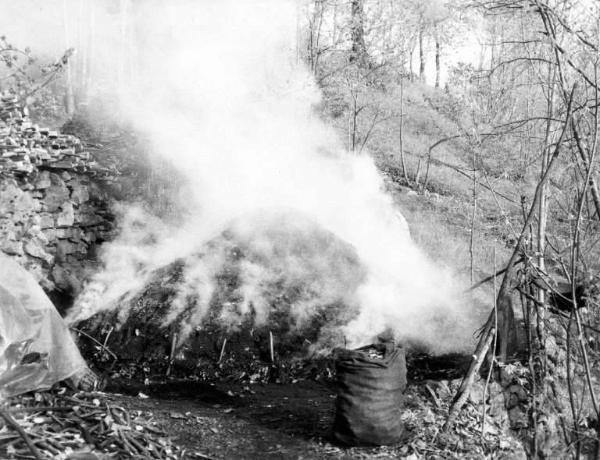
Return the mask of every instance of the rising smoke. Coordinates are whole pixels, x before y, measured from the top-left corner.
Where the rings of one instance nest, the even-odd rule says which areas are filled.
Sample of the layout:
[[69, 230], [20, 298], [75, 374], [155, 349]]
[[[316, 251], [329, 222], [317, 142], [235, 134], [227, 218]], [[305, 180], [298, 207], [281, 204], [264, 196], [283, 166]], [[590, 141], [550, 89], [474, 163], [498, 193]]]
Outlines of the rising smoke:
[[[383, 182], [369, 156], [347, 153], [334, 132], [313, 111], [321, 95], [309, 72], [296, 57], [297, 8], [294, 3], [280, 0], [248, 1], [207, 1], [129, 2], [127, 33], [106, 40], [107, 51], [96, 56], [110, 56], [110, 49], [130, 54], [126, 78], [115, 79], [122, 85], [109, 90], [120, 97], [120, 113], [140, 135], [150, 140], [154, 152], [169, 160], [187, 182], [183, 206], [188, 218], [175, 228], [134, 206], [121, 209], [121, 235], [103, 249], [104, 268], [88, 284], [70, 315], [71, 322], [85, 318], [101, 310], [123, 308], [127, 299], [142, 288], [154, 270], [182, 257], [189, 258], [181, 294], [173, 304], [172, 319], [190, 293], [207, 300], [215, 290], [214, 269], [220, 261], [191, 257], [234, 221], [253, 228], [242, 231], [243, 235], [255, 235], [262, 252], [276, 258], [282, 255], [269, 250], [269, 229], [259, 227], [257, 218], [243, 220], [245, 216], [283, 210], [287, 225], [300, 215], [353, 246], [367, 274], [347, 302], [359, 306], [360, 314], [345, 327], [344, 333], [350, 345], [360, 345], [389, 328], [400, 338], [415, 338], [437, 350], [468, 345], [469, 328], [465, 326], [465, 311], [457, 284], [448, 271], [435, 266], [413, 243], [406, 223], [383, 190]], [[248, 310], [249, 300], [262, 317], [268, 316], [268, 303], [261, 306], [260, 287], [270, 275], [261, 271], [261, 265], [249, 264], [243, 276], [244, 286], [239, 290], [245, 298], [237, 307], [239, 315]], [[194, 321], [199, 324], [208, 307], [208, 301], [198, 303]], [[97, 78], [110, 81], [101, 69], [111, 69], [109, 62], [97, 66]], [[311, 306], [292, 310], [299, 317], [309, 315]], [[330, 254], [324, 253], [319, 267], [328, 267]], [[283, 267], [297, 267], [298, 259], [277, 265]], [[323, 289], [324, 302], [329, 302], [330, 290]]]

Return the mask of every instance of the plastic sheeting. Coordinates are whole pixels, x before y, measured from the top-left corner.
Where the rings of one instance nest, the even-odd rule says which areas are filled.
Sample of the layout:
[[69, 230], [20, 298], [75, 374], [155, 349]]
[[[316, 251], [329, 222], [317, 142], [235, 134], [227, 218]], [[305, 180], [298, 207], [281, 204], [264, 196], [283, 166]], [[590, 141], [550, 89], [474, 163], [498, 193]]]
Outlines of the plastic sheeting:
[[50, 388], [55, 383], [85, 371], [87, 367], [66, 325], [50, 301], [34, 278], [14, 261], [0, 254], [0, 400], [12, 396], [30, 391]]

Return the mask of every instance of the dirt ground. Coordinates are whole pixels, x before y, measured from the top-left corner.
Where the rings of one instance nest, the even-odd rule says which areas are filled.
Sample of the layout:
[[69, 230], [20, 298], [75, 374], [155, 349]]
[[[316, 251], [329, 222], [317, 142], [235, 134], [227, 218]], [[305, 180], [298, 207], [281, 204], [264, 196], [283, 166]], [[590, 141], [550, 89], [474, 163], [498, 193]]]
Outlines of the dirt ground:
[[[173, 438], [174, 442], [186, 450], [186, 458], [217, 459], [375, 459], [404, 457], [409, 452], [401, 446], [373, 448], [341, 448], [328, 441], [334, 415], [335, 389], [332, 384], [309, 381], [301, 381], [293, 384], [208, 384], [197, 382], [172, 383], [148, 387], [145, 394], [150, 398], [121, 394], [111, 394], [108, 398], [132, 410], [150, 411]], [[131, 394], [137, 392], [131, 388], [126, 391]]]

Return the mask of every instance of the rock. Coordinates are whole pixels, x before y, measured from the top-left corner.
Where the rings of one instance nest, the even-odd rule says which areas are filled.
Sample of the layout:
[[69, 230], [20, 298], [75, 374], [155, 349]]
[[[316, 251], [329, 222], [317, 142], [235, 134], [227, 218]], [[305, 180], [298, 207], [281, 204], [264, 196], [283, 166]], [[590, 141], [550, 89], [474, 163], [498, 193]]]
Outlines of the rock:
[[56, 257], [58, 261], [63, 262], [68, 260], [68, 256], [74, 256], [78, 258], [82, 256], [87, 254], [88, 248], [86, 244], [82, 242], [74, 242], [67, 240], [59, 240], [56, 245]]
[[508, 390], [510, 394], [515, 396], [516, 400], [519, 402], [526, 402], [528, 401], [528, 397], [527, 392], [523, 387], [523, 386], [516, 384], [512, 384], [508, 389]]
[[22, 264], [25, 268], [43, 288], [47, 288], [52, 287], [53, 289], [53, 284], [49, 282], [45, 274], [45, 271], [38, 261], [29, 259], [22, 262]]
[[90, 197], [89, 196], [88, 190], [87, 186], [77, 182], [72, 185], [71, 200], [77, 205], [83, 204], [88, 201]]
[[17, 222], [24, 222], [28, 221], [32, 213], [39, 211], [40, 207], [39, 201], [35, 200], [30, 194], [26, 192], [22, 192], [18, 197], [16, 197], [13, 203], [12, 219]]
[[73, 226], [74, 222], [74, 213], [73, 204], [69, 201], [65, 201], [61, 206], [61, 211], [56, 220], [56, 227], [68, 227]]
[[66, 227], [62, 228], [56, 228], [56, 237], [60, 239], [67, 239], [71, 241], [77, 242], [83, 239], [84, 233], [80, 228], [76, 227]]
[[52, 184], [50, 178], [50, 173], [47, 171], [41, 171], [38, 175], [34, 183], [34, 188], [38, 190], [41, 190], [49, 188]]
[[536, 433], [535, 432], [537, 446], [542, 454], [541, 458], [560, 458], [556, 455], [562, 450], [560, 441], [558, 440], [562, 437], [561, 428], [561, 424], [557, 415], [552, 415], [545, 413], [538, 417]]
[[14, 209], [14, 201], [19, 195], [23, 193], [17, 186], [14, 181], [7, 181], [0, 186], [0, 215], [5, 215]]
[[57, 238], [57, 233], [56, 229], [52, 228], [47, 228], [49, 229], [43, 229], [42, 232], [49, 243], [54, 242]]
[[75, 222], [83, 227], [89, 227], [98, 225], [104, 222], [104, 219], [100, 216], [92, 212], [76, 212], [75, 217]]
[[41, 217], [37, 214], [35, 214], [31, 216], [27, 224], [29, 228], [37, 226], [38, 227], [39, 227], [41, 222]]
[[58, 210], [62, 204], [68, 200], [70, 193], [64, 182], [58, 175], [51, 173], [50, 176], [52, 184], [46, 191], [43, 201], [47, 211], [53, 212]]
[[511, 429], [517, 430], [518, 429], [527, 428], [529, 424], [527, 415], [526, 411], [519, 407], [514, 407], [508, 410], [508, 416]]
[[39, 213], [40, 222], [39, 224], [42, 229], [45, 229], [54, 228], [55, 224], [54, 218], [52, 214], [46, 213], [41, 213], [40, 215]]
[[[484, 380], [480, 380], [474, 381], [469, 394], [468, 401], [475, 406], [480, 406], [483, 402], [483, 396], [485, 384]], [[489, 397], [489, 392], [486, 391], [486, 401]]]
[[42, 231], [39, 225], [31, 225], [27, 230], [26, 235], [33, 239], [37, 239], [40, 244], [44, 246], [46, 246], [49, 242], [47, 238], [43, 232]]
[[23, 245], [21, 241], [5, 240], [0, 241], [0, 250], [9, 255], [23, 255]]
[[87, 231], [84, 235], [82, 240], [89, 244], [90, 243], [94, 243], [97, 239], [97, 237], [95, 233], [90, 231]]
[[56, 246], [56, 258], [58, 262], [63, 262], [67, 260], [67, 255], [72, 254], [78, 252], [78, 245], [67, 240], [59, 240]]
[[4, 222], [1, 228], [2, 232], [0, 239], [7, 240], [18, 241], [22, 239], [23, 232], [22, 225], [14, 223], [9, 221], [10, 222]]
[[81, 291], [82, 287], [82, 282], [68, 270], [59, 265], [55, 265], [51, 272], [51, 278], [57, 287], [64, 291], [72, 293], [73, 295], [77, 295]]
[[32, 239], [32, 240], [25, 242], [24, 247], [25, 252], [29, 255], [35, 258], [43, 260], [48, 264], [52, 264], [53, 260], [54, 259], [52, 255], [46, 252], [41, 243], [41, 242], [36, 239]]
[[503, 392], [501, 386], [496, 382], [490, 382], [488, 389], [489, 398], [488, 400], [490, 408], [489, 410], [491, 417], [496, 417], [505, 416], [506, 409], [505, 408], [505, 400]]
[[13, 221], [18, 221], [23, 222], [27, 220], [31, 213], [39, 210], [40, 206], [38, 201], [34, 199], [30, 194], [21, 190], [14, 181], [8, 181], [1, 185], [0, 192], [0, 216], [6, 216], [10, 214]]
[[88, 190], [90, 200], [97, 202], [106, 202], [107, 196], [107, 195], [98, 184], [94, 183], [90, 183]]

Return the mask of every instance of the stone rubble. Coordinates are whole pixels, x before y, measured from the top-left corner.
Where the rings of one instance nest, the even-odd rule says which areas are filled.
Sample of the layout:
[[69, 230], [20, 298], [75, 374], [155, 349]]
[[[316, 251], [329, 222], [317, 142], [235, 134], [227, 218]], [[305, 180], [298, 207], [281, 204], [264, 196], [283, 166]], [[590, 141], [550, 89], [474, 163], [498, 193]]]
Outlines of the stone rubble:
[[15, 259], [33, 274], [47, 292], [57, 291], [75, 295], [81, 290], [82, 277], [94, 263], [98, 244], [112, 238], [114, 230], [112, 214], [108, 208], [109, 194], [103, 190], [118, 177], [118, 171], [113, 167], [106, 167], [98, 163], [76, 136], [65, 134], [35, 125], [28, 117], [26, 108], [21, 106], [16, 96], [3, 93], [0, 97], [0, 250]]

